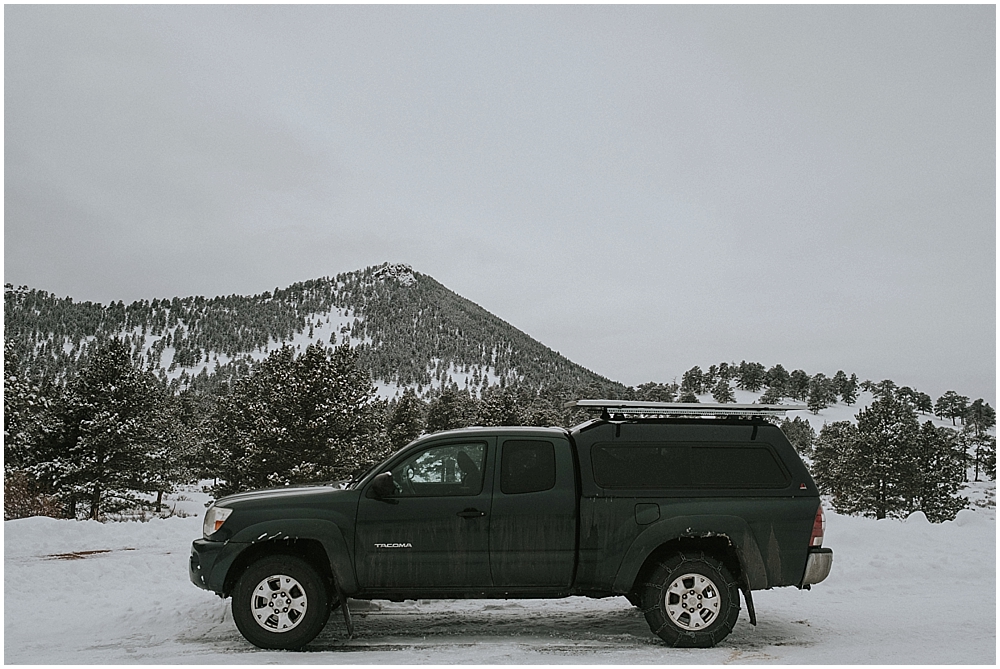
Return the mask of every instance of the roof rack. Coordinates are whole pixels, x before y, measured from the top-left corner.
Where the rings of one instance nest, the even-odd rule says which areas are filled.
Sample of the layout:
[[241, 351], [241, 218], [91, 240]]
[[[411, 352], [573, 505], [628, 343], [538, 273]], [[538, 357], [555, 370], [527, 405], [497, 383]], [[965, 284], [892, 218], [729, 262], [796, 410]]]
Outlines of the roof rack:
[[782, 416], [788, 411], [807, 410], [806, 405], [745, 404], [675, 403], [594, 399], [592, 400], [575, 400], [564, 403], [564, 408], [577, 407], [601, 411], [601, 417], [606, 420], [611, 420], [613, 416], [624, 418], [691, 417], [724, 416], [747, 417], [759, 417]]

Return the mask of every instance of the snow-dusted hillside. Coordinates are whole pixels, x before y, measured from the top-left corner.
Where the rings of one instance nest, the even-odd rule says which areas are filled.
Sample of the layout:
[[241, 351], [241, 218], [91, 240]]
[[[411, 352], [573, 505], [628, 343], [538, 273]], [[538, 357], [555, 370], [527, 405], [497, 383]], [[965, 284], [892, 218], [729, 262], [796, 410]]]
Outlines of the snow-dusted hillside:
[[109, 304], [79, 303], [25, 287], [5, 289], [5, 336], [30, 377], [65, 377], [86, 358], [97, 341], [111, 337], [124, 338], [133, 350], [134, 358], [180, 389], [192, 387], [211, 391], [214, 383], [245, 375], [252, 364], [286, 344], [300, 351], [311, 343], [336, 344], [348, 342], [359, 351], [359, 363], [369, 370], [381, 396], [392, 398], [404, 387], [414, 387], [422, 394], [452, 385], [479, 394], [484, 388], [505, 382], [526, 382], [533, 386], [558, 383], [571, 387], [625, 388], [572, 362], [492, 314], [405, 264], [387, 264], [299, 283], [254, 296], [191, 297]]
[[[933, 525], [918, 514], [904, 521], [855, 518], [829, 513], [825, 544], [836, 551], [831, 577], [808, 592], [784, 588], [754, 593], [759, 625], [752, 628], [744, 610], [734, 632], [717, 647], [709, 650], [670, 649], [650, 633], [641, 614], [624, 599], [488, 600], [353, 603], [357, 637], [348, 641], [341, 618], [333, 615], [325, 631], [302, 653], [260, 651], [244, 641], [233, 624], [228, 602], [195, 587], [186, 578], [189, 543], [200, 535], [200, 517], [158, 519], [145, 523], [103, 523], [34, 518], [4, 522], [4, 662], [16, 664], [253, 664], [276, 663], [315, 664], [509, 663], [526, 664], [996, 664], [996, 523], [980, 510], [965, 510], [954, 521]], [[188, 491], [184, 501], [169, 500], [181, 510], [202, 513], [205, 494]]]

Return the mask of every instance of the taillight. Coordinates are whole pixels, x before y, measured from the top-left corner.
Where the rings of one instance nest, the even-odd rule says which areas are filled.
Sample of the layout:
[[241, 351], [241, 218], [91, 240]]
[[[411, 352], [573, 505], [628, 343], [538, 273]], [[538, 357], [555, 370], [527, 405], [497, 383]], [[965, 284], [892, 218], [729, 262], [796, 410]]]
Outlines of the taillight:
[[821, 547], [822, 545], [825, 531], [825, 516], [821, 503], [818, 508], [815, 516], [809, 544], [812, 547]]

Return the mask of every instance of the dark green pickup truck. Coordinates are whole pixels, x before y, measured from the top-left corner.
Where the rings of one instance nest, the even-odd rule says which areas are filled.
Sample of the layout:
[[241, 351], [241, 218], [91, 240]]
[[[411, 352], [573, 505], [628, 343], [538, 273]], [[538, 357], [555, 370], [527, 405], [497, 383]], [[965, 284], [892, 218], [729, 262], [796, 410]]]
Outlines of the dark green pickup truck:
[[470, 428], [433, 434], [418, 439], [358, 479], [348, 483], [247, 492], [220, 499], [205, 512], [204, 538], [193, 542], [189, 576], [196, 585], [233, 599], [233, 618], [244, 637], [262, 648], [301, 648], [323, 629], [331, 611], [341, 606], [349, 630], [353, 630], [346, 598], [399, 600], [423, 598], [539, 598], [624, 596], [643, 611], [653, 632], [673, 646], [710, 647], [728, 635], [737, 620], [742, 592], [752, 624], [757, 623], [750, 591], [783, 586], [806, 588], [825, 579], [832, 565], [832, 550], [822, 547], [824, 523], [817, 487], [782, 431], [765, 419], [790, 407], [750, 405], [683, 405], [589, 400], [576, 403], [602, 411], [602, 416], [571, 429], [514, 427]]

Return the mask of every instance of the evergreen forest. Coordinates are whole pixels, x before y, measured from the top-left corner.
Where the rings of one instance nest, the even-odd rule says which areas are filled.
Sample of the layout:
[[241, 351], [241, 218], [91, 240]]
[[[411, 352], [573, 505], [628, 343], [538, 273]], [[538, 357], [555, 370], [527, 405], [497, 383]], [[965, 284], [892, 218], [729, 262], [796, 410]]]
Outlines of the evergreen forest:
[[[215, 496], [262, 487], [329, 482], [351, 478], [422, 434], [472, 425], [572, 426], [590, 417], [584, 410], [564, 408], [567, 401], [584, 397], [672, 402], [734, 402], [736, 389], [759, 394], [759, 403], [803, 402], [813, 414], [835, 404], [854, 405], [863, 391], [876, 400], [852, 421], [827, 423], [818, 435], [804, 418], [785, 419], [781, 425], [838, 511], [887, 518], [919, 510], [936, 521], [949, 519], [967, 503], [959, 491], [967, 479], [995, 478], [995, 413], [990, 404], [949, 391], [937, 398], [887, 380], [872, 382], [841, 370], [831, 375], [744, 361], [692, 367], [676, 379], [627, 387], [579, 366], [434, 280], [403, 265], [384, 264], [250, 296], [172, 298], [103, 305], [59, 297], [27, 287], [5, 286], [4, 398], [5, 518], [39, 515], [105, 520], [145, 510], [160, 513], [162, 496], [182, 484], [210, 479]], [[932, 414], [952, 424], [942, 428], [925, 419]]]

